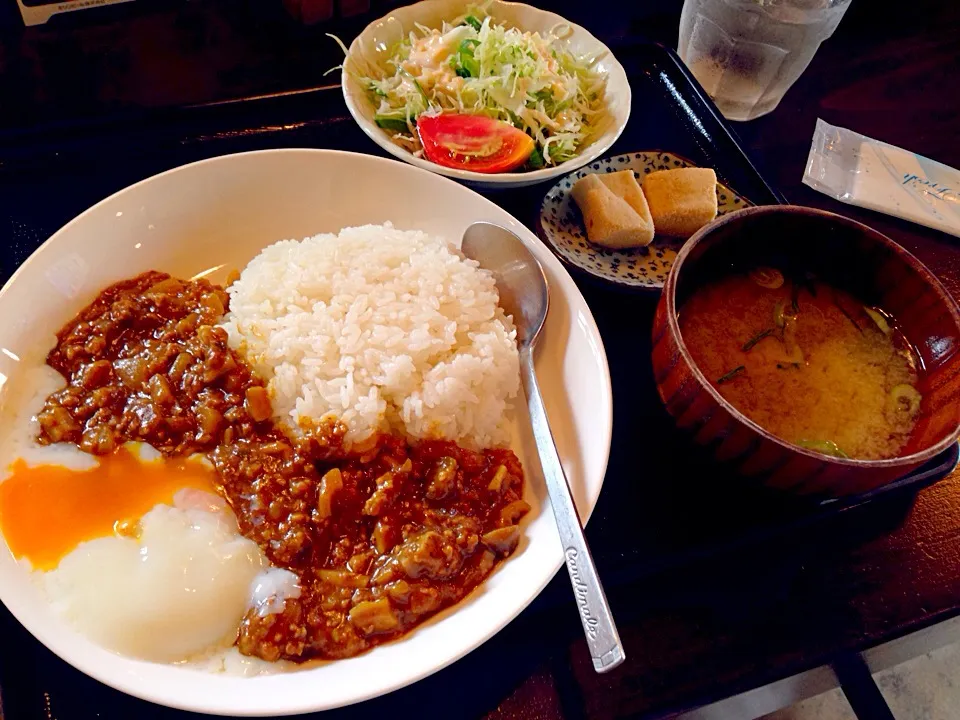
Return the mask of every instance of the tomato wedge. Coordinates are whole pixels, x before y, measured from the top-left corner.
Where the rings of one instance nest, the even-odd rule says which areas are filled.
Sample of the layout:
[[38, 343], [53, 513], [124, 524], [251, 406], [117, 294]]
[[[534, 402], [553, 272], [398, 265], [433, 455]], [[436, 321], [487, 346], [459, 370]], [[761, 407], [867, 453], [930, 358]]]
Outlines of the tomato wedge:
[[535, 147], [533, 139], [522, 131], [507, 123], [484, 116], [457, 114], [421, 115], [417, 122], [417, 129], [426, 159], [441, 166], [486, 173], [506, 172], [521, 166], [529, 158]]

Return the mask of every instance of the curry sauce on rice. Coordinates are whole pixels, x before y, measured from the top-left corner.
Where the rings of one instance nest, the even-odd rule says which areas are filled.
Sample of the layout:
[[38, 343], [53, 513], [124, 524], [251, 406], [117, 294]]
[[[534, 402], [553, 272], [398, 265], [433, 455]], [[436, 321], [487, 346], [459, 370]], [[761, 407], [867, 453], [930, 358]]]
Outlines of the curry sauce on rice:
[[[180, 660], [197, 650], [197, 629], [214, 622], [217, 583], [230, 576], [233, 625], [221, 616], [212, 638], [266, 661], [346, 658], [397, 637], [474, 590], [521, 542], [520, 519], [527, 513], [522, 465], [507, 445], [511, 401], [519, 389], [518, 359], [513, 324], [500, 308], [493, 278], [436, 237], [386, 226], [368, 226], [270, 246], [251, 262], [227, 292], [205, 280], [185, 281], [152, 271], [109, 287], [62, 329], [47, 362], [67, 383], [47, 396], [37, 416], [37, 441], [44, 446], [72, 447], [97, 458], [97, 473], [119, 467], [138, 483], [130, 442], [152, 447], [160, 463], [199, 458], [210, 477], [208, 491], [153, 496], [158, 504], [147, 516], [116, 519], [113, 535], [63, 544], [59, 565], [49, 571], [47, 587], [57, 608], [70, 608], [69, 621], [95, 639], [137, 637], [113, 649], [151, 659]], [[38, 549], [7, 520], [52, 494], [69, 470], [17, 465], [0, 486], [0, 526], [23, 560], [31, 561]], [[140, 573], [136, 582], [152, 589], [148, 599], [99, 557], [134, 557], [161, 556], [160, 572], [203, 577], [193, 589]], [[138, 601], [184, 620], [166, 623], [163, 642], [139, 631]], [[127, 599], [125, 612], [90, 600], [90, 589], [112, 572], [110, 583]], [[173, 487], [162, 464], [150, 469], [163, 493]], [[203, 593], [203, 602], [184, 609], [177, 592]], [[249, 558], [228, 572], [226, 564], [241, 545]]]

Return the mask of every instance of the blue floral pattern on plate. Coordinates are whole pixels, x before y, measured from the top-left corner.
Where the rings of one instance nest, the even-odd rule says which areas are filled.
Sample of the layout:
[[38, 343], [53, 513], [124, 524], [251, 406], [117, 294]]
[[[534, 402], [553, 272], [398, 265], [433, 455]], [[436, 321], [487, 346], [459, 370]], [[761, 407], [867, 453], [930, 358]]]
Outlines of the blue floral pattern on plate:
[[[691, 161], [671, 153], [650, 151], [630, 153], [596, 161], [558, 181], [547, 193], [542, 203], [538, 226], [539, 235], [563, 261], [601, 279], [623, 286], [634, 288], [662, 288], [676, 256], [685, 240], [657, 235], [649, 247], [623, 250], [611, 250], [588, 243], [580, 212], [570, 194], [573, 184], [588, 173], [615, 172], [630, 168], [639, 179], [652, 171], [695, 166]], [[736, 193], [724, 184], [717, 182], [718, 216], [752, 205], [749, 201]]]

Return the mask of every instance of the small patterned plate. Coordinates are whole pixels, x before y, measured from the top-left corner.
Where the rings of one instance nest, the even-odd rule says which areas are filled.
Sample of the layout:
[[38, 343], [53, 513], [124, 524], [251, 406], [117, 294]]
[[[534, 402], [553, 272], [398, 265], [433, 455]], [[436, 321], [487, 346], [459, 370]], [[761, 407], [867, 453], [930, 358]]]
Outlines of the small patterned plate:
[[[612, 250], [596, 246], [587, 241], [581, 215], [570, 193], [573, 184], [588, 173], [614, 172], [630, 168], [640, 178], [651, 171], [696, 166], [690, 161], [671, 153], [650, 151], [630, 153], [596, 161], [558, 181], [547, 193], [542, 203], [538, 227], [539, 235], [563, 261], [606, 281], [633, 288], [662, 288], [676, 256], [685, 240], [657, 235], [649, 247], [623, 250]], [[718, 182], [718, 216], [752, 205], [748, 200], [740, 196], [728, 187]]]

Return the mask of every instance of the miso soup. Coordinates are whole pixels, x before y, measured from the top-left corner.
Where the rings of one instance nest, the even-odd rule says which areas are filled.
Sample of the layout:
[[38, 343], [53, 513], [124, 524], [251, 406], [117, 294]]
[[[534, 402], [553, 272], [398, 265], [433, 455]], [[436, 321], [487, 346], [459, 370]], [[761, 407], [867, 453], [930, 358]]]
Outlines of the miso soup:
[[681, 307], [679, 318], [682, 337], [700, 370], [728, 402], [757, 424], [786, 441], [829, 455], [863, 459], [883, 459], [899, 455], [917, 421], [921, 399], [918, 384], [921, 368], [916, 355], [892, 318], [881, 309], [864, 305], [858, 299], [807, 274], [792, 278], [773, 268], [759, 268], [745, 274], [727, 276], [696, 291]]

